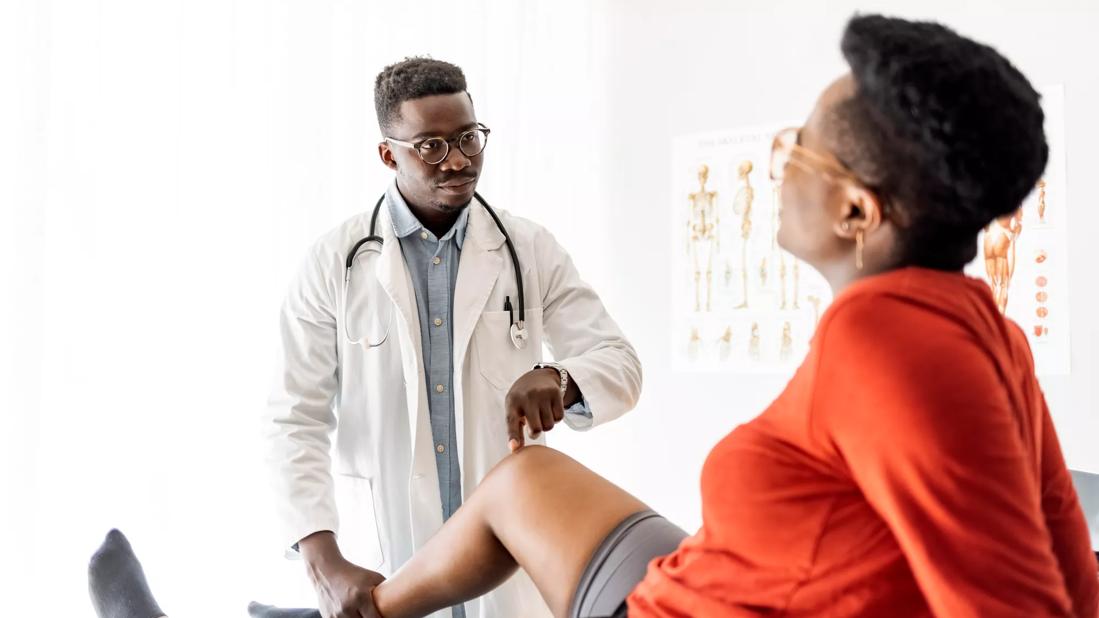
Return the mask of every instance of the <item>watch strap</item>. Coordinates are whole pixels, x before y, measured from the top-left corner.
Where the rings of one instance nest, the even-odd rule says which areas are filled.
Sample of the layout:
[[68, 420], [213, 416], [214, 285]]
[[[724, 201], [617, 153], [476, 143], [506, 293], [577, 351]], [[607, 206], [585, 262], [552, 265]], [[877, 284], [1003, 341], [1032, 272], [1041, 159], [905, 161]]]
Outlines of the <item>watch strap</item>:
[[553, 362], [540, 362], [535, 365], [533, 369], [552, 368], [559, 372], [560, 380], [560, 393], [563, 400], [568, 387], [569, 375], [566, 368], [561, 364]]

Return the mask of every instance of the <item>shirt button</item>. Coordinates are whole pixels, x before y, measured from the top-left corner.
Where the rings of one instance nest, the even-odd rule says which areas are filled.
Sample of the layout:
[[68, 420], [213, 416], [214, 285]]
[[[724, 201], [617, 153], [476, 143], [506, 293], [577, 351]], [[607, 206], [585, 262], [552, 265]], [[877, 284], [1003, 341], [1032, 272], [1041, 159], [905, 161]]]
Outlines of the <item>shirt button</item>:
[[442, 325], [443, 321], [441, 318], [435, 318], [434, 321], [434, 325], [438, 327]]
[[442, 260], [441, 259], [440, 257], [434, 257], [433, 260], [433, 264], [438, 265], [440, 264]]
[[422, 238], [420, 239], [426, 240], [428, 237], [428, 235], [426, 231], [421, 231], [420, 237]]
[[439, 385], [436, 385], [435, 389], [437, 393], [443, 393], [445, 390], [445, 386], [441, 384], [437, 384]]
[[442, 443], [438, 443], [436, 447], [436, 451], [441, 454], [445, 452], [445, 447]]

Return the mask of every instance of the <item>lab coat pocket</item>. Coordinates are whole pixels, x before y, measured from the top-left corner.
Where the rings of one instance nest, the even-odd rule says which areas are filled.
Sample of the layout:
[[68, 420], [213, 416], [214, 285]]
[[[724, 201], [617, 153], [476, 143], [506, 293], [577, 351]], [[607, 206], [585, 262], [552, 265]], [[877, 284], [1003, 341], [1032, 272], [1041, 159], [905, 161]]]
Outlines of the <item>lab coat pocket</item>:
[[378, 570], [385, 562], [380, 539], [377, 516], [375, 510], [371, 479], [355, 475], [339, 473], [335, 475], [334, 481], [337, 506], [339, 513], [339, 526], [338, 543], [341, 551], [348, 560], [361, 567], [371, 570]]
[[[482, 313], [475, 330], [474, 343], [479, 373], [494, 387], [506, 393], [518, 378], [532, 369], [534, 364], [541, 360], [543, 340], [541, 308], [527, 308], [525, 325], [529, 335], [524, 349], [517, 349], [513, 344], [510, 336], [511, 314], [506, 311], [495, 311]], [[514, 317], [518, 319], [517, 309]]]

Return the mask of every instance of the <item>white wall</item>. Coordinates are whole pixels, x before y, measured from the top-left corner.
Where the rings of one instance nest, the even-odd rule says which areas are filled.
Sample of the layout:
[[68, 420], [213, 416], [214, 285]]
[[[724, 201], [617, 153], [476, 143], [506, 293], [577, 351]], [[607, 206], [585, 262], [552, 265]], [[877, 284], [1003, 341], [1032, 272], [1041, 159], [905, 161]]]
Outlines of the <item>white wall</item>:
[[1, 601], [49, 613], [88, 615], [83, 564], [107, 528], [118, 525], [130, 535], [145, 561], [152, 585], [171, 615], [241, 615], [249, 598], [292, 604], [311, 601], [299, 567], [276, 559], [256, 451], [256, 423], [269, 382], [277, 306], [290, 273], [313, 237], [376, 200], [387, 178], [375, 155], [372, 78], [385, 63], [425, 51], [465, 67], [480, 118], [494, 129], [481, 192], [494, 204], [539, 220], [556, 233], [636, 344], [645, 366], [645, 393], [638, 411], [590, 435], [554, 434], [550, 439], [687, 527], [698, 525], [697, 473], [708, 448], [733, 426], [763, 409], [784, 380], [671, 374], [667, 358], [669, 157], [670, 138], [676, 134], [802, 117], [823, 85], [843, 70], [837, 41], [845, 19], [857, 8], [940, 19], [1003, 50], [1037, 84], [1065, 83], [1071, 199], [1073, 375], [1044, 382], [1070, 465], [1099, 472], [1099, 417], [1096, 400], [1099, 298], [1091, 287], [1097, 189], [1085, 183], [1099, 158], [1094, 152], [1099, 84], [1091, 59], [1099, 57], [1099, 12], [1088, 3], [1060, 2], [1038, 12], [1022, 2], [928, 2], [915, 14], [899, 3], [772, 2], [763, 10], [724, 2], [422, 2], [418, 3], [104, 0], [98, 3], [19, 0], [0, 4], [0, 442], [0, 529], [5, 530]]

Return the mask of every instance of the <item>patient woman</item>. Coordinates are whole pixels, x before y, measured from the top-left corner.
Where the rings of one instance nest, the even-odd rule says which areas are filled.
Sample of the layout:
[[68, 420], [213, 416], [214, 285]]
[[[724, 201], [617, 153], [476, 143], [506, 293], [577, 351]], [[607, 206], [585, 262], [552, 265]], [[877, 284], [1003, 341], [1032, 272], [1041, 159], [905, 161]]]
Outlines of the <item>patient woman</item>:
[[1085, 523], [1038, 383], [1027, 341], [1018, 326], [1002, 317], [987, 286], [961, 273], [977, 252], [976, 233], [990, 222], [1016, 210], [1042, 174], [1048, 157], [1039, 97], [1023, 75], [996, 51], [937, 25], [867, 15], [850, 20], [840, 46], [851, 70], [826, 87], [804, 126], [777, 134], [770, 172], [782, 185], [780, 245], [818, 270], [832, 286], [836, 299], [822, 318], [807, 357], [782, 394], [761, 415], [721, 439], [707, 457], [701, 476], [703, 526], [690, 537], [634, 497], [559, 452], [543, 447], [524, 447], [497, 466], [436, 535], [388, 581], [344, 562], [339, 555], [318, 557], [344, 566], [340, 586], [355, 600], [342, 606], [322, 598], [324, 616], [419, 616], [481, 595], [521, 568], [530, 574], [555, 616], [694, 617], [775, 615], [808, 616], [1096, 616], [1099, 587]]

